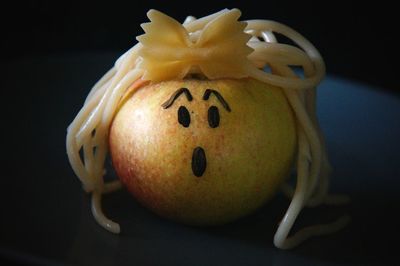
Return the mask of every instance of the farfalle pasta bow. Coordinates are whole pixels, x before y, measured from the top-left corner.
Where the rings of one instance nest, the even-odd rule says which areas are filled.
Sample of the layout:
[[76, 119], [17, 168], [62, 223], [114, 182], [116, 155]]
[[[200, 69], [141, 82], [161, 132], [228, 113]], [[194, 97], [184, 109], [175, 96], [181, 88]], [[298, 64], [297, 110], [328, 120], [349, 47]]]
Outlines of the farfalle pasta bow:
[[200, 72], [210, 79], [223, 78], [242, 78], [248, 76], [247, 70], [251, 64], [247, 57], [253, 50], [246, 44], [252, 36], [244, 32], [247, 23], [237, 21], [241, 14], [239, 10], [233, 9], [209, 22], [200, 33], [199, 37], [195, 39], [191, 37], [186, 29], [178, 22], [172, 18], [156, 10], [150, 10], [147, 14], [151, 22], [142, 24], [145, 34], [138, 37], [137, 40], [143, 45], [138, 54], [142, 60], [138, 67], [144, 70], [143, 80], [159, 81], [173, 79], [183, 79], [188, 73], [195, 72]]

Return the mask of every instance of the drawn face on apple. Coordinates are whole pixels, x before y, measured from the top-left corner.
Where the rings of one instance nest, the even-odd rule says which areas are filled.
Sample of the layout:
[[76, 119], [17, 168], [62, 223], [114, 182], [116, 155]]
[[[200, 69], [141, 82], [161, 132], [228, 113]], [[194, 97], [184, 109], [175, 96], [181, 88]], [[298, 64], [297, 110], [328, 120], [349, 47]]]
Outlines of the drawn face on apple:
[[[192, 157], [191, 164], [192, 171], [194, 176], [199, 177], [203, 175], [205, 171], [207, 166], [207, 162], [205, 150], [199, 146], [194, 148]], [[184, 94], [188, 102], [192, 102], [193, 97], [188, 88], [180, 88], [172, 94], [169, 100], [162, 104], [162, 106], [165, 110], [171, 107], [177, 98]], [[217, 128], [220, 123], [220, 114], [219, 109], [216, 105], [211, 105], [207, 111], [208, 125], [211, 128]], [[181, 125], [185, 128], [189, 128], [191, 121], [191, 117], [189, 112], [185, 105], [181, 105], [178, 109], [177, 115], [177, 119], [180, 125]], [[217, 91], [212, 89], [206, 89], [202, 98], [202, 100], [207, 101], [211, 95], [215, 95], [216, 98], [219, 103], [227, 112], [231, 112], [229, 105], [225, 100], [223, 96]]]
[[110, 148], [113, 165], [123, 184], [140, 202], [161, 216], [188, 224], [199, 225], [207, 225], [222, 224], [236, 219], [252, 212], [261, 206], [274, 195], [281, 183], [290, 172], [295, 151], [296, 143], [295, 123], [291, 109], [280, 89], [252, 79], [233, 80], [235, 79], [207, 80], [186, 79], [188, 80], [175, 80], [147, 85], [130, 94], [117, 113], [110, 129]]

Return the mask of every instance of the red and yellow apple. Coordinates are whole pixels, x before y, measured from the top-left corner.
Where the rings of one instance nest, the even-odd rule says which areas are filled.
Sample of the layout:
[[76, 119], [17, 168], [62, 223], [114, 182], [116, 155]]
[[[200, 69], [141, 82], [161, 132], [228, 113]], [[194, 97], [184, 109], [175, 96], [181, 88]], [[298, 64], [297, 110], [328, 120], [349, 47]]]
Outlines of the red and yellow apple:
[[141, 203], [163, 217], [194, 225], [212, 225], [225, 223], [253, 212], [273, 196], [282, 182], [290, 173], [296, 148], [296, 137], [295, 122], [291, 108], [281, 89], [252, 79], [223, 79], [215, 80], [185, 79], [168, 81], [145, 85], [129, 95], [119, 109], [110, 128], [109, 142], [113, 165], [123, 184]]

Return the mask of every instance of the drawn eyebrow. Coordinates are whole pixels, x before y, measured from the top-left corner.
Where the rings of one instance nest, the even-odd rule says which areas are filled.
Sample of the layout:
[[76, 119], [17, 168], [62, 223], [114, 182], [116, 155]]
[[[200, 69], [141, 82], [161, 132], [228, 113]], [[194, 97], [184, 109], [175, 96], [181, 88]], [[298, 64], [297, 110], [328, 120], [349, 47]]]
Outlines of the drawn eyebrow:
[[208, 100], [211, 94], [214, 94], [221, 103], [224, 108], [229, 112], [231, 112], [231, 109], [228, 104], [219, 92], [215, 90], [211, 89], [207, 89], [204, 94], [203, 99], [204, 100]]
[[179, 96], [183, 93], [185, 94], [188, 101], [192, 101], [193, 99], [193, 98], [190, 92], [187, 88], [181, 88], [179, 89], [173, 93], [169, 99], [161, 105], [164, 109], [166, 109], [170, 107]]

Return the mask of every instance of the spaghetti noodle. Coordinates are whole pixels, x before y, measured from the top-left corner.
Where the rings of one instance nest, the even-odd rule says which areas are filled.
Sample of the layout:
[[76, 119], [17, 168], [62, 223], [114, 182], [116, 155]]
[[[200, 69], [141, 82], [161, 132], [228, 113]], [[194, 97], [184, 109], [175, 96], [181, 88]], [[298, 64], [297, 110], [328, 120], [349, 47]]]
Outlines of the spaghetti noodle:
[[[348, 198], [328, 195], [330, 166], [324, 145], [323, 137], [317, 121], [315, 104], [316, 88], [325, 75], [325, 67], [323, 59], [315, 47], [299, 33], [284, 25], [273, 21], [262, 20], [236, 21], [240, 14], [238, 9], [226, 10], [198, 19], [189, 16], [182, 25], [158, 11], [152, 10], [147, 13], [152, 22], [144, 25], [146, 34], [138, 38], [140, 42], [120, 57], [112, 68], [97, 82], [89, 93], [81, 110], [68, 128], [66, 145], [70, 164], [83, 185], [85, 191], [92, 194], [92, 212], [97, 222], [112, 233], [120, 233], [120, 226], [104, 216], [101, 206], [101, 195], [121, 188], [121, 183], [117, 181], [106, 183], [103, 178], [105, 174], [104, 165], [108, 150], [108, 141], [109, 128], [118, 107], [126, 92], [137, 89], [147, 80], [155, 81], [170, 78], [182, 78], [191, 73], [205, 74], [208, 78], [229, 77], [250, 77], [281, 88], [295, 113], [298, 143], [297, 166], [297, 183], [294, 189], [287, 184], [283, 184], [283, 191], [292, 201], [274, 237], [274, 244], [279, 248], [286, 249], [291, 248], [313, 235], [323, 235], [339, 230], [348, 222], [348, 217], [343, 217], [331, 224], [306, 227], [288, 238], [290, 231], [303, 206], [317, 206], [321, 204], [337, 204], [345, 202]], [[227, 47], [228, 54], [230, 50], [238, 51], [239, 55], [229, 54], [242, 64], [235, 69], [227, 64], [225, 73], [211, 68], [207, 62], [211, 57], [213, 49], [204, 54], [200, 43], [211, 43], [203, 40], [214, 34], [218, 24], [231, 19], [236, 27], [221, 33], [221, 39], [230, 38], [229, 34], [245, 41], [243, 47], [230, 47], [235, 42], [220, 40]], [[164, 41], [157, 31], [157, 20], [165, 20], [162, 27], [177, 28], [176, 39], [167, 40], [173, 44], [158, 48], [156, 40]], [[152, 70], [151, 56], [158, 53], [164, 55], [164, 60], [172, 60], [164, 64], [173, 70], [161, 72], [170, 76], [163, 76], [156, 70]], [[293, 41], [298, 47], [277, 42], [275, 33], [283, 35]], [[304, 73], [304, 79], [292, 70], [291, 66], [300, 66]], [[222, 64], [229, 55], [223, 54], [217, 63]], [[190, 65], [193, 60], [200, 63], [200, 67]], [[271, 73], [263, 71], [264, 67], [270, 67]], [[187, 46], [179, 50], [181, 44]], [[197, 55], [193, 47], [200, 51]]]

